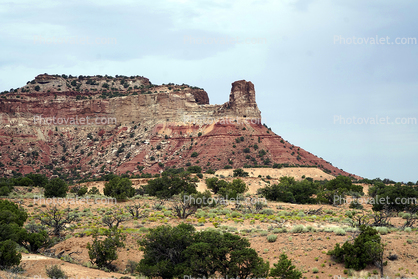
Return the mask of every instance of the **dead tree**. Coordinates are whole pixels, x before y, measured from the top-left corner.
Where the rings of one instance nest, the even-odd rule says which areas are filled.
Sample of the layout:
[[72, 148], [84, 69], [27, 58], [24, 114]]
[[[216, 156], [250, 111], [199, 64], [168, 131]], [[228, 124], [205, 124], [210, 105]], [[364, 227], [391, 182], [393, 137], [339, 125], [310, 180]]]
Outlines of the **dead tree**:
[[379, 211], [374, 212], [374, 214], [372, 214], [373, 222], [371, 225], [372, 226], [392, 226], [389, 221], [392, 216], [393, 216], [394, 210], [392, 209], [387, 205], [385, 205], [383, 209]]
[[173, 208], [175, 211], [177, 216], [181, 219], [185, 219], [189, 216], [193, 214], [197, 211], [197, 206], [191, 203], [190, 199], [185, 199], [181, 196], [177, 196], [173, 198]]
[[416, 212], [417, 214], [418, 208], [418, 207], [414, 207], [416, 206], [407, 208], [406, 213], [408, 213], [407, 218], [406, 216], [406, 221], [402, 227], [401, 229], [403, 230], [404, 229], [407, 227], [411, 227], [412, 228], [414, 226], [417, 219]]
[[245, 205], [246, 210], [250, 213], [254, 213], [256, 214], [260, 212], [263, 208], [265, 203], [254, 200], [256, 199], [251, 198], [248, 203], [246, 200], [246, 207]]
[[357, 213], [353, 214], [353, 215], [350, 219], [350, 224], [351, 226], [356, 228], [360, 228], [361, 225], [364, 225], [369, 226], [370, 224], [370, 215], [365, 213], [364, 210], [361, 215]]
[[148, 214], [144, 213], [145, 212], [141, 210], [141, 205], [138, 203], [134, 203], [134, 204], [126, 206], [126, 208], [130, 214], [131, 214], [133, 219], [137, 220], [138, 219], [143, 218], [148, 216]]
[[166, 200], [160, 200], [156, 202], [155, 202], [152, 207], [153, 209], [157, 210], [161, 210], [166, 202]]
[[315, 209], [307, 210], [304, 212], [306, 215], [320, 215], [322, 212], [322, 207], [318, 208], [320, 209], [313, 210]]
[[115, 228], [117, 229], [120, 223], [127, 221], [128, 218], [125, 215], [122, 209], [117, 209], [117, 212], [115, 213], [109, 212], [102, 218], [102, 222], [108, 226], [109, 228], [110, 229]]
[[60, 236], [62, 231], [66, 229], [66, 225], [79, 220], [79, 218], [77, 214], [72, 213], [70, 208], [62, 209], [62, 210], [56, 206], [54, 206], [45, 212], [41, 211], [41, 213], [36, 216], [35, 215], [35, 219], [39, 220], [42, 225], [45, 225], [52, 229], [52, 234], [56, 236]]

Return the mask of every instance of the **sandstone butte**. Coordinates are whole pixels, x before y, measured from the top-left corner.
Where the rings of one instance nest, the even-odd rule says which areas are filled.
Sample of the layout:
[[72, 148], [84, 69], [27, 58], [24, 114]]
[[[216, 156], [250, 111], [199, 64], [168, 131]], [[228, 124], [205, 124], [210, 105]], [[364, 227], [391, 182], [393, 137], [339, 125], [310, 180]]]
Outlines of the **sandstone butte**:
[[[261, 114], [256, 102], [254, 86], [251, 82], [243, 80], [233, 82], [228, 102], [221, 105], [210, 105], [207, 93], [202, 89], [184, 84], [180, 85], [168, 84], [154, 85], [146, 78], [139, 76], [81, 76], [77, 77], [41, 74], [23, 87], [0, 93], [0, 174], [9, 176], [17, 172], [24, 174], [32, 172], [44, 173], [48, 176], [67, 173], [69, 178], [94, 177], [107, 172], [140, 174], [140, 172], [157, 173], [168, 167], [185, 168], [190, 165], [200, 165], [204, 171], [222, 169], [228, 165], [234, 168], [254, 166], [281, 164], [317, 167], [330, 174], [358, 177], [333, 166], [328, 162], [286, 141], [261, 123]], [[74, 125], [76, 120], [80, 123], [88, 117], [91, 124]]]

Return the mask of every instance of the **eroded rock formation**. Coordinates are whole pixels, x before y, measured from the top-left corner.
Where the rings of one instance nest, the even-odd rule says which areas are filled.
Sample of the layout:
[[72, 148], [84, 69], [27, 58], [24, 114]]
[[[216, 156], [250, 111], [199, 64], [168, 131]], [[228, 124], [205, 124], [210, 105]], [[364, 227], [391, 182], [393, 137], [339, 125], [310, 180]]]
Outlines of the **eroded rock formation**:
[[[103, 76], [83, 77], [39, 75], [25, 86], [0, 95], [0, 158], [3, 165], [0, 172], [9, 176], [14, 172], [40, 172], [49, 175], [64, 173], [72, 180], [103, 174], [109, 171], [121, 173], [128, 171], [134, 173], [142, 171], [156, 173], [167, 167], [186, 167], [190, 165], [200, 165], [204, 170], [224, 168], [228, 164], [235, 168], [245, 166], [282, 164], [312, 166], [318, 167], [332, 174], [350, 175], [308, 152], [285, 141], [261, 123], [261, 114], [256, 102], [254, 86], [251, 82], [243, 80], [232, 83], [229, 101], [221, 105], [210, 105], [207, 93], [202, 89], [185, 85], [154, 85], [144, 77]], [[89, 125], [78, 123], [70, 125], [70, 119], [88, 118], [92, 121]], [[51, 123], [44, 120], [53, 118], [65, 121]]]

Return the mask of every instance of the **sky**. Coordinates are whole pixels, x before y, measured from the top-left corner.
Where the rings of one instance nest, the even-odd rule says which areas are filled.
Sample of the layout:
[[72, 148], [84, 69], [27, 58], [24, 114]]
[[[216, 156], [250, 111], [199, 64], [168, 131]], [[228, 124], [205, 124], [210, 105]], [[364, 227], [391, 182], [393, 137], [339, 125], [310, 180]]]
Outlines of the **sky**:
[[413, 0], [252, 0], [214, 0], [156, 0], [152, 1], [124, 0], [76, 0], [72, 1], [44, 0], [36, 2], [25, 0], [14, 1], [0, 0], [0, 91], [23, 86], [38, 74], [107, 75], [146, 76], [153, 84], [184, 83], [205, 89], [212, 105], [228, 102], [232, 82], [244, 79], [254, 83], [257, 101], [264, 123], [284, 139], [330, 162], [335, 166], [366, 178], [388, 178], [396, 181], [417, 182], [418, 128], [418, 31], [417, 2]]

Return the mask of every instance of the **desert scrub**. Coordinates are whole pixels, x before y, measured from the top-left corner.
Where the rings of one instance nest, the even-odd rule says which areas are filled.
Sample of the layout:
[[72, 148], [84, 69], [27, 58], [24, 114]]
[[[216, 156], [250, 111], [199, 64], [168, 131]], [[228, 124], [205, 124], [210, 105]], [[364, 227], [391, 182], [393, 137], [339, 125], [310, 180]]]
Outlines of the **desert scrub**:
[[358, 228], [348, 227], [343, 229], [347, 232], [355, 232], [359, 230]]
[[297, 225], [293, 227], [292, 226], [291, 232], [294, 233], [302, 233], [306, 232], [306, 228], [302, 225]]
[[299, 211], [297, 214], [298, 217], [305, 217], [306, 216], [304, 212], [303, 211]]
[[239, 230], [235, 227], [228, 227], [228, 230], [232, 232], [235, 232]]
[[62, 270], [60, 266], [56, 265], [54, 265], [47, 267], [47, 266], [45, 267], [47, 276], [50, 278], [60, 278], [64, 279], [68, 278], [64, 271]]
[[226, 208], [227, 209], [223, 209], [219, 211], [220, 214], [225, 215], [232, 213], [231, 212], [231, 210], [230, 210]]
[[313, 268], [312, 271], [314, 273], [318, 273], [319, 272], [318, 268]]
[[327, 209], [326, 209], [325, 208], [324, 213], [331, 215], [335, 213], [331, 210]]
[[266, 208], [262, 210], [261, 213], [269, 216], [274, 214], [274, 211], [272, 209]]
[[268, 235], [268, 231], [261, 231], [260, 234], [262, 236], [267, 236]]
[[195, 214], [195, 216], [200, 218], [201, 217], [205, 217], [206, 215], [206, 214], [202, 209], [198, 209]]
[[313, 226], [309, 225], [305, 228], [307, 232], [316, 232], [316, 230]]
[[411, 217], [411, 214], [409, 213], [405, 213], [401, 216], [403, 219], [407, 219]]
[[404, 229], [404, 231], [409, 233], [413, 230], [409, 227], [407, 227]]
[[280, 211], [276, 214], [279, 216], [283, 216], [281, 217], [293, 215], [287, 211], [283, 210], [284, 211]]
[[277, 234], [282, 232], [283, 231], [279, 228], [275, 228], [274, 230], [273, 228], [273, 233]]
[[375, 228], [378, 232], [379, 234], [384, 235], [388, 234], [388, 228], [386, 227], [375, 227]]
[[336, 228], [335, 227], [334, 232], [336, 235], [342, 235], [340, 236], [346, 235], [346, 233], [344, 229], [342, 228]]
[[269, 235], [267, 238], [268, 242], [275, 242], [277, 239], [277, 235]]
[[171, 217], [172, 216], [172, 212], [170, 211], [164, 211], [163, 214], [164, 212], [164, 216]]

